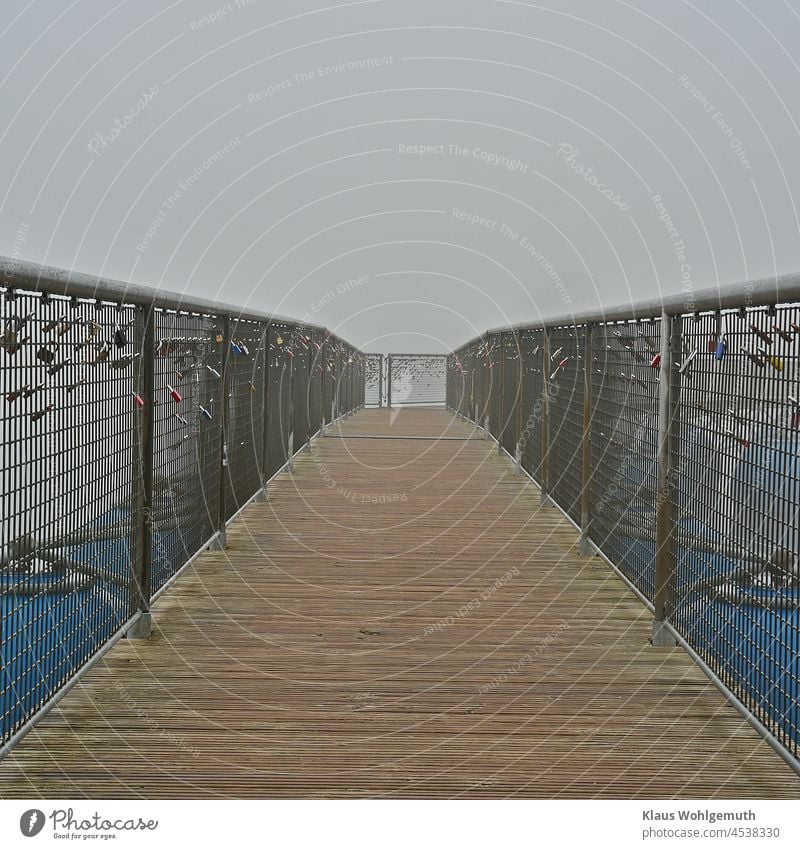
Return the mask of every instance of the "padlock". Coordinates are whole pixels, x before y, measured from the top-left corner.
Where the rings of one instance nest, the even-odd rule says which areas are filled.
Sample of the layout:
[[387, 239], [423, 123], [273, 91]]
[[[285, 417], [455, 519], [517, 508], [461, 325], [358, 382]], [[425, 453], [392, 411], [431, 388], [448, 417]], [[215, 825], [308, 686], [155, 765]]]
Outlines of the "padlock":
[[84, 376], [79, 379], [75, 382], [67, 387], [67, 393], [70, 393], [80, 386], [87, 383], [87, 378]]
[[714, 352], [715, 358], [718, 361], [722, 361], [726, 355], [727, 349], [727, 341], [724, 337], [720, 337], [717, 341]]
[[22, 398], [27, 399], [31, 397], [38, 391], [43, 388], [44, 388], [45, 384], [41, 383], [35, 386], [28, 386], [22, 393]]
[[750, 448], [750, 441], [745, 437], [740, 436], [736, 434], [733, 430], [729, 429], [724, 432], [723, 434], [733, 439], [745, 448]]
[[231, 340], [231, 348], [234, 354], [242, 355], [242, 351], [238, 344], [233, 340]]
[[95, 365], [100, 364], [107, 361], [110, 353], [110, 348], [106, 342], [102, 342], [92, 359], [92, 363]]
[[237, 343], [240, 349], [241, 354], [245, 356], [249, 356], [249, 348], [241, 340]]
[[200, 411], [205, 418], [211, 421], [213, 417], [211, 412], [201, 405], [200, 408], [199, 406]]
[[58, 326], [60, 319], [53, 319], [46, 322], [42, 327], [42, 332], [46, 335], [52, 332]]
[[288, 348], [286, 351], [287, 356], [290, 358], [294, 358], [295, 355], [291, 348]]
[[185, 425], [188, 425], [188, 421], [181, 415], [178, 413], [173, 413], [174, 417], [180, 422]]
[[778, 325], [774, 325], [773, 328], [775, 332], [782, 340], [788, 344], [790, 344], [794, 341], [794, 337], [788, 332], [779, 327]]
[[783, 372], [784, 366], [782, 359], [776, 355], [769, 355], [765, 357], [767, 361], [772, 367], [772, 368], [778, 372]]
[[679, 366], [679, 374], [686, 374], [697, 355], [699, 350], [694, 349]]
[[142, 397], [136, 392], [132, 390], [131, 394], [134, 400], [136, 407], [140, 408], [144, 408], [144, 401]]
[[19, 389], [12, 391], [6, 394], [5, 399], [10, 403], [14, 402], [26, 392], [29, 388], [30, 384], [26, 384]]
[[249, 381], [249, 386], [251, 393], [255, 393], [256, 392], [256, 388], [253, 382], [251, 381]]
[[[138, 352], [134, 354], [126, 355], [109, 362], [109, 367], [116, 370], [124, 369], [132, 365], [135, 359], [140, 356]], [[108, 347], [106, 347], [106, 358], [108, 355]]]
[[73, 323], [65, 317], [62, 317], [58, 324], [57, 329], [59, 337], [63, 336], [73, 327]]
[[657, 353], [651, 360], [649, 364], [651, 368], [656, 369], [660, 367], [661, 361], [661, 353]]
[[55, 363], [48, 368], [48, 373], [50, 376], [54, 376], [60, 372], [63, 368], [71, 363], [71, 359], [67, 359], [59, 363]]
[[763, 341], [765, 345], [771, 346], [773, 344], [773, 340], [771, 336], [767, 333], [759, 328], [756, 324], [751, 324], [750, 330], [759, 337]]
[[794, 408], [792, 416], [792, 427], [795, 429], [800, 429], [800, 401], [796, 398], [792, 396], [788, 396], [788, 401]]
[[215, 340], [217, 344], [222, 343], [224, 339], [223, 335], [218, 333], [217, 335], [216, 333]]
[[283, 345], [284, 340], [283, 339], [279, 334], [275, 340], [277, 345]]
[[209, 365], [206, 365], [206, 367], [211, 374], [216, 378], [221, 378], [221, 376], [220, 372], [216, 370], [216, 369]]
[[8, 355], [16, 355], [25, 343], [29, 341], [30, 337], [25, 337], [24, 339], [20, 339], [16, 331], [7, 330], [0, 339], [0, 345]]
[[38, 350], [36, 357], [41, 361], [48, 365], [53, 364], [58, 348], [58, 346], [54, 344], [43, 346]]
[[710, 336], [707, 343], [707, 353], [715, 353], [717, 345], [717, 340], [715, 336]]
[[763, 369], [765, 366], [765, 362], [763, 358], [757, 353], [748, 348], [744, 348], [743, 350], [745, 354], [752, 363], [758, 367]]
[[38, 411], [33, 412], [30, 416], [30, 420], [34, 423], [39, 421], [49, 412], [53, 409], [53, 405], [49, 405], [44, 408]]
[[169, 392], [170, 396], [174, 402], [179, 403], [183, 400], [181, 394], [174, 388], [171, 385], [167, 384], [167, 388]]
[[563, 346], [557, 349], [550, 357], [551, 361], [553, 361], [560, 355], [563, 350]]
[[117, 348], [121, 348], [125, 347], [128, 343], [127, 335], [125, 329], [124, 329], [118, 325], [117, 326], [114, 331], [113, 336], [113, 343]]

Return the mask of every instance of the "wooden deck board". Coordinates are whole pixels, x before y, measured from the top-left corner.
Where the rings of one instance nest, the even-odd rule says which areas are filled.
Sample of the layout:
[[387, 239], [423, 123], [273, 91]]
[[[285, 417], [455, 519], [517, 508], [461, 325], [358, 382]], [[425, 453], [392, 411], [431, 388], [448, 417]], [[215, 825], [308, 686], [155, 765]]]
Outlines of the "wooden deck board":
[[440, 410], [363, 411], [344, 422], [270, 486], [270, 502], [249, 505], [229, 530], [229, 550], [205, 553], [156, 605], [152, 640], [118, 644], [0, 766], [0, 795], [4, 797], [621, 797], [800, 797], [800, 780], [743, 720], [681, 650], [649, 647], [650, 614], [600, 558], [579, 558], [575, 530], [555, 508], [540, 508], [537, 493], [488, 442], [473, 440], [340, 439], [333, 434], [471, 437], [470, 427]]

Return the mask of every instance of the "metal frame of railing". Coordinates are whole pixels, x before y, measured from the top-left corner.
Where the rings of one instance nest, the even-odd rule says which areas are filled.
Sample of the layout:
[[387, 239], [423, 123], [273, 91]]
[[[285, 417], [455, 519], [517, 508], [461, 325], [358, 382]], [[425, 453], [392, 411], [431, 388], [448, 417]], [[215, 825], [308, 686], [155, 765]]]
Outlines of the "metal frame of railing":
[[800, 770], [800, 391], [800, 275], [794, 274], [598, 311], [491, 330], [461, 346], [448, 359], [447, 407], [483, 429], [540, 488], [543, 504], [558, 506], [579, 530], [581, 554], [600, 554], [654, 612], [652, 644], [684, 647], [737, 708], [796, 771]]
[[225, 547], [226, 524], [249, 502], [267, 498], [267, 486], [328, 424], [364, 406], [365, 368], [363, 353], [320, 326], [179, 294], [0, 257], [0, 481], [0, 598], [3, 604], [0, 622], [0, 757], [10, 750], [120, 637], [147, 638], [151, 632], [150, 605], [204, 549]]

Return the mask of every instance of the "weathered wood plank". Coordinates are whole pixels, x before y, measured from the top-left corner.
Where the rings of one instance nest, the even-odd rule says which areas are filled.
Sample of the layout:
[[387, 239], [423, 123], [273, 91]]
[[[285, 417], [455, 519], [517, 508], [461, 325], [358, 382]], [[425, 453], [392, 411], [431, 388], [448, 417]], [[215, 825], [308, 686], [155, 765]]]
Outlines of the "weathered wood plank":
[[[0, 795], [7, 797], [611, 797], [798, 797], [800, 781], [711, 686], [683, 652], [649, 647], [649, 614], [600, 559], [581, 559], [576, 532], [555, 508], [540, 508], [537, 493], [488, 442], [323, 438], [270, 488], [270, 502], [250, 505], [229, 531], [229, 550], [205, 554], [156, 606], [152, 640], [120, 644], [0, 766]], [[440, 410], [364, 411], [336, 426], [336, 434], [474, 437], [471, 427]]]

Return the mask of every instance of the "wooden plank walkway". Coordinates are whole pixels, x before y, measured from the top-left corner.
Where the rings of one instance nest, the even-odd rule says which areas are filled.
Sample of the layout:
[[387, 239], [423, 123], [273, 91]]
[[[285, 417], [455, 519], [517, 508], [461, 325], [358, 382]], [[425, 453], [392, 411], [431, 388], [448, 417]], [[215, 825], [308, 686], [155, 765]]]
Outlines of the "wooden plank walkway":
[[600, 558], [579, 558], [575, 531], [556, 509], [538, 507], [538, 494], [488, 442], [471, 438], [470, 426], [439, 409], [399, 411], [363, 411], [340, 425], [341, 434], [462, 437], [448, 440], [324, 438], [270, 486], [270, 503], [251, 504], [229, 530], [229, 551], [205, 553], [158, 603], [154, 611], [156, 633], [148, 643], [121, 642], [0, 766], [0, 797], [642, 797], [798, 797], [800, 780], [725, 701], [681, 650], [649, 647], [650, 614]]

